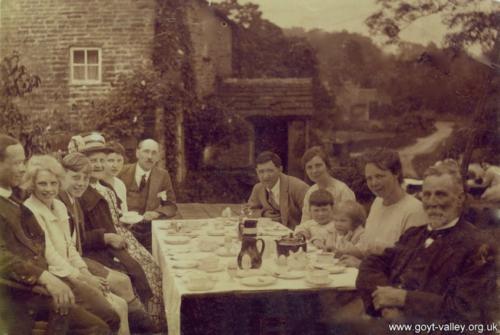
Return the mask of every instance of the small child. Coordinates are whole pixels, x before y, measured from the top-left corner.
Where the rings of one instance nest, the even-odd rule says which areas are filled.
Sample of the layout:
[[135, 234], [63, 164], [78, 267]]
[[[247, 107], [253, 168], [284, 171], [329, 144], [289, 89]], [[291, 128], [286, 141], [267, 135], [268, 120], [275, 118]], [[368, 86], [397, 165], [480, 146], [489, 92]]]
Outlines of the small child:
[[302, 223], [295, 228], [295, 236], [302, 236], [318, 248], [323, 249], [331, 248], [334, 246], [327, 242], [327, 238], [333, 234], [335, 234], [335, 226], [332, 220], [333, 216], [334, 200], [330, 192], [323, 190], [318, 190], [311, 193], [309, 200], [309, 210], [312, 219]]
[[364, 225], [367, 217], [366, 212], [363, 206], [354, 200], [347, 200], [340, 203], [336, 204], [334, 208], [333, 219], [336, 231], [335, 250], [341, 254], [345, 253], [349, 254], [358, 249], [357, 246], [364, 231]]

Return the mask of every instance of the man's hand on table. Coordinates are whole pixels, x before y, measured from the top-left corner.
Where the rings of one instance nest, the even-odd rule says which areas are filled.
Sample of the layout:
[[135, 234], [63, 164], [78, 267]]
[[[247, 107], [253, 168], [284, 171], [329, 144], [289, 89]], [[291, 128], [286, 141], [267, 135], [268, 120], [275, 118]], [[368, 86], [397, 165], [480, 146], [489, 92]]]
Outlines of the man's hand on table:
[[161, 215], [161, 214], [155, 211], [146, 211], [143, 216], [145, 221], [150, 221], [158, 219]]
[[386, 307], [400, 307], [404, 306], [406, 298], [407, 292], [406, 290], [401, 289], [388, 286], [378, 286], [376, 290], [372, 294], [373, 303], [374, 307], [378, 310], [382, 309]]
[[109, 245], [115, 249], [123, 249], [127, 247], [127, 244], [124, 238], [117, 234], [111, 233], [105, 233], [104, 236], [104, 240], [106, 245]]
[[343, 255], [342, 257], [341, 255], [340, 262], [341, 264], [347, 267], [352, 267], [359, 268], [361, 261], [360, 259], [354, 256], [350, 255]]

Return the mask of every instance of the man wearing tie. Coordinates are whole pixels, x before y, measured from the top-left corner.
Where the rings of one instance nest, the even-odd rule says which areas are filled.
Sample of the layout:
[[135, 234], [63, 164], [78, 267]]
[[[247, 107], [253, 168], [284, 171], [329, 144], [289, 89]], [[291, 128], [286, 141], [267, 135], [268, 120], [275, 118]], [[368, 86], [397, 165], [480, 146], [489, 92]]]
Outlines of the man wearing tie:
[[305, 194], [308, 188], [307, 184], [295, 177], [284, 174], [280, 157], [274, 153], [269, 151], [265, 151], [258, 155], [256, 159], [256, 171], [260, 182], [255, 185], [248, 201], [248, 205], [251, 209], [258, 210], [260, 216], [267, 217], [279, 222], [293, 230], [300, 221], [301, 217], [301, 211]]
[[139, 142], [136, 152], [137, 162], [134, 164], [125, 165], [118, 177], [124, 182], [127, 189], [127, 202], [129, 211], [136, 211], [145, 217], [143, 222], [134, 225], [131, 230], [139, 241], [149, 250], [151, 250], [151, 221], [153, 220], [173, 217], [177, 213], [177, 208], [175, 202], [175, 195], [170, 176], [167, 170], [155, 166], [159, 159], [159, 144], [150, 138]]

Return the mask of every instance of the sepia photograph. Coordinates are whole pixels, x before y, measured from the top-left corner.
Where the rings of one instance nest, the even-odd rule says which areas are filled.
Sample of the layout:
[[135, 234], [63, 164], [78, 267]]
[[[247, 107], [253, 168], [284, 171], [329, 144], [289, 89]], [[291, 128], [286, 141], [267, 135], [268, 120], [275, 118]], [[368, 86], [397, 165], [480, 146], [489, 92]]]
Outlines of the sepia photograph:
[[0, 335], [160, 335], [287, 335], [500, 334], [500, 0], [0, 0]]

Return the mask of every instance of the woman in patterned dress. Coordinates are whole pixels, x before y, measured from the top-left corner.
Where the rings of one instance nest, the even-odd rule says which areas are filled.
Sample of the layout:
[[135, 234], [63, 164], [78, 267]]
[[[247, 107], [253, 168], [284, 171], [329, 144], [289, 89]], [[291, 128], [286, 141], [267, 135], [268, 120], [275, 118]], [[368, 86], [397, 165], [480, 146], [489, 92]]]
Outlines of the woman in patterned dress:
[[[128, 252], [142, 267], [146, 275], [147, 280], [153, 294], [146, 304], [146, 308], [151, 316], [156, 327], [162, 331], [166, 330], [166, 323], [164, 305], [162, 291], [162, 285], [161, 270], [151, 255], [125, 226], [119, 221], [120, 212], [119, 200], [114, 191], [109, 187], [103, 185], [100, 181], [104, 179], [106, 154], [106, 150], [96, 150], [96, 147], [105, 148], [104, 138], [100, 135], [95, 133], [82, 138], [84, 143], [80, 145], [79, 151], [87, 155], [91, 162], [92, 172], [90, 186], [100, 198], [106, 200], [97, 202], [86, 198], [84, 193], [82, 200], [82, 206], [87, 220], [91, 221], [95, 221], [99, 220], [99, 224], [104, 228], [111, 232], [115, 232], [119, 235], [120, 239], [117, 243], [121, 243], [126, 247]], [[101, 214], [104, 212], [108, 215], [93, 215], [97, 213]]]

